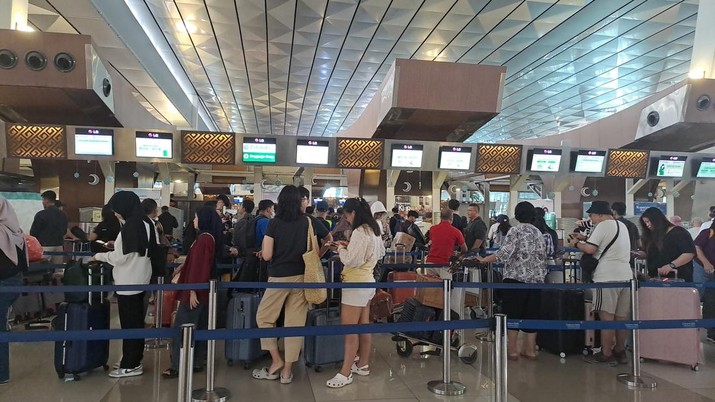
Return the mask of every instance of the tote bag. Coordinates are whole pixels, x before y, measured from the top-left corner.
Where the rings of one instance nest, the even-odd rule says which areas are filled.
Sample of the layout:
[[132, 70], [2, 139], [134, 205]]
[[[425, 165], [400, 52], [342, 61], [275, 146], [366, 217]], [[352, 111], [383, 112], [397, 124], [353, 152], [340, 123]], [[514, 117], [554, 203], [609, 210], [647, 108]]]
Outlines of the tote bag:
[[[305, 266], [304, 279], [304, 283], [325, 283], [325, 275], [318, 252], [319, 247], [313, 229], [312, 220], [308, 217], [307, 245], [306, 252], [302, 255]], [[319, 304], [324, 302], [327, 298], [327, 288], [311, 288], [309, 289], [304, 289], [304, 295], [307, 302], [313, 304]]]

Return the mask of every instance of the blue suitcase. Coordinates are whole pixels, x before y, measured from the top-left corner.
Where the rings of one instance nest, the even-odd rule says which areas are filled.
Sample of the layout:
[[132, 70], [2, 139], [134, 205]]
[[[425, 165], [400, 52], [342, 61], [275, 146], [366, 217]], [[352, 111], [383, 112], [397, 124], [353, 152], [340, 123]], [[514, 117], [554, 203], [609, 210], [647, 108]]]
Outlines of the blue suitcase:
[[[226, 318], [226, 326], [230, 329], [245, 329], [257, 327], [256, 316], [261, 297], [260, 293], [235, 293], [228, 303]], [[265, 352], [261, 350], [260, 339], [234, 339], [225, 341], [225, 357], [229, 366], [232, 366], [236, 362], [242, 362], [247, 370], [251, 362], [263, 356]]]
[[[103, 367], [105, 371], [109, 368], [107, 364], [109, 356], [109, 340], [95, 340], [93, 341], [59, 341], [55, 343], [55, 368], [59, 378], [69, 380], [79, 380], [79, 374], [89, 371], [98, 367]], [[54, 329], [59, 331], [76, 330], [96, 330], [109, 329], [109, 315], [110, 308], [109, 303], [99, 303], [91, 305], [86, 303], [61, 303], [57, 311], [57, 315], [52, 324]]]
[[[306, 366], [320, 372], [324, 366], [342, 364], [344, 357], [344, 350], [345, 346], [344, 335], [330, 335], [326, 336], [312, 336], [304, 338], [304, 358]], [[339, 302], [340, 298], [339, 289], [331, 288], [328, 292], [328, 300], [324, 303], [325, 305], [309, 311], [307, 315], [306, 326], [316, 326], [337, 325], [341, 325], [340, 312], [341, 308]], [[324, 266], [326, 281], [331, 282], [339, 282], [342, 269], [342, 264], [337, 256], [330, 259], [327, 267]]]

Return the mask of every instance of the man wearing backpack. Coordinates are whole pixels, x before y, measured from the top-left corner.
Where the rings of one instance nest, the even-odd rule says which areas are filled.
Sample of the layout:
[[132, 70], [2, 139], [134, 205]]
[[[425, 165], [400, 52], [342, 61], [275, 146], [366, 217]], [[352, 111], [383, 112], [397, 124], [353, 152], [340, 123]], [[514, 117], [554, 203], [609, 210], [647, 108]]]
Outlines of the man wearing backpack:
[[270, 200], [263, 200], [259, 202], [258, 212], [255, 218], [249, 220], [243, 232], [238, 235], [244, 240], [240, 241], [245, 247], [241, 252], [245, 256], [239, 274], [239, 281], [244, 282], [255, 282], [267, 280], [267, 272], [260, 276], [260, 265], [261, 261], [259, 254], [262, 246], [262, 242], [270, 220], [274, 215], [274, 203]]
[[242, 216], [237, 222], [234, 227], [232, 243], [238, 250], [239, 257], [244, 257], [243, 250], [246, 250], [245, 241], [245, 229], [248, 224], [254, 217], [252, 213], [255, 207], [255, 203], [253, 201], [244, 199], [240, 212]]

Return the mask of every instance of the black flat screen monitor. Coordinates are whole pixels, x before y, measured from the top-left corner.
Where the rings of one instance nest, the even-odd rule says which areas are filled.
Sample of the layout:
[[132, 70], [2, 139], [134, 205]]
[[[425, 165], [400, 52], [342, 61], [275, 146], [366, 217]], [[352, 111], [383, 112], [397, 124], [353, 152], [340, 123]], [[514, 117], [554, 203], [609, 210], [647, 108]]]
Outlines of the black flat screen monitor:
[[169, 159], [173, 158], [173, 133], [161, 132], [137, 131], [136, 134], [136, 157]]
[[277, 147], [275, 138], [253, 137], [243, 137], [242, 157], [243, 163], [275, 163], [276, 161]]
[[113, 135], [114, 133], [112, 129], [79, 128], [75, 128], [75, 155], [111, 156], [114, 154]]
[[696, 178], [715, 178], [715, 158], [703, 158], [700, 162], [697, 168]]
[[439, 152], [439, 170], [457, 170], [464, 171], [469, 170], [471, 162], [472, 148], [464, 146], [441, 146]]
[[398, 168], [405, 168], [420, 169], [422, 165], [423, 145], [417, 144], [392, 144], [392, 153], [391, 166]]
[[535, 148], [527, 151], [527, 166], [529, 171], [538, 172], [556, 173], [559, 171], [562, 154], [562, 149], [542, 148]]
[[651, 176], [666, 178], [679, 178], [683, 177], [687, 156], [674, 156], [662, 155], [662, 156], [651, 158]]
[[329, 162], [329, 141], [325, 140], [309, 140], [297, 139], [296, 158], [296, 163], [300, 164], [304, 164], [327, 165]]
[[603, 150], [580, 150], [571, 152], [570, 171], [577, 173], [601, 173], [604, 167], [607, 151]]

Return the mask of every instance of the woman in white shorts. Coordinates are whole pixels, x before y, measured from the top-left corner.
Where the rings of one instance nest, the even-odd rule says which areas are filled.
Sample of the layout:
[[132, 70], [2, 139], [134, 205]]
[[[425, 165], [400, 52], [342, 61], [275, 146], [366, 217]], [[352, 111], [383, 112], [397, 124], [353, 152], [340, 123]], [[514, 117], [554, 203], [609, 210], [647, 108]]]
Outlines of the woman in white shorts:
[[[342, 282], [374, 282], [373, 270], [378, 260], [383, 257], [385, 253], [380, 234], [380, 228], [374, 218], [366, 201], [360, 198], [347, 199], [343, 207], [344, 217], [352, 226], [352, 232], [350, 242], [337, 242], [336, 250], [344, 267], [342, 273]], [[371, 349], [371, 334], [350, 334], [345, 336], [345, 356], [341, 370], [331, 379], [327, 381], [326, 386], [333, 388], [341, 388], [353, 382], [353, 374], [364, 376], [369, 375], [369, 357]], [[341, 324], [345, 325], [364, 324], [370, 323], [369, 313], [371, 300], [375, 293], [375, 288], [354, 288], [342, 290], [341, 311]]]

